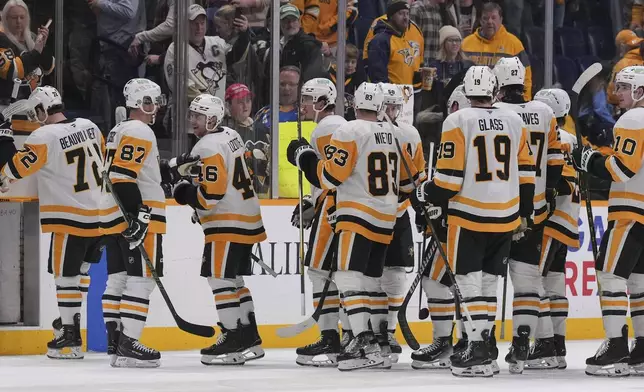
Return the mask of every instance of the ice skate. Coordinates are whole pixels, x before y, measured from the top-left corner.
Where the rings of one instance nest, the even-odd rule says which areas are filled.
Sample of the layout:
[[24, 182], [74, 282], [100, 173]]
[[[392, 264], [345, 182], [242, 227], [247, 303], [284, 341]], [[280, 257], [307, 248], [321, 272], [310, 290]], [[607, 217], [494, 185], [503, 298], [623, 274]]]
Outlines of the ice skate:
[[633, 376], [644, 376], [644, 337], [637, 337], [633, 342], [631, 347], [629, 363], [630, 373]]
[[61, 319], [57, 318], [52, 324], [54, 331], [55, 338], [47, 344], [48, 350], [46, 356], [51, 359], [83, 359], [84, 355], [82, 351], [82, 339], [80, 333], [80, 314], [76, 314], [74, 317], [74, 325], [63, 325]]
[[491, 364], [492, 370], [494, 374], [500, 374], [500, 369], [497, 362], [499, 352], [496, 339], [495, 333], [496, 329], [496, 325], [493, 325], [489, 335], [486, 341], [488, 345], [488, 348], [492, 362]]
[[327, 330], [322, 332], [318, 341], [303, 347], [297, 348], [296, 352], [298, 356], [296, 360], [296, 364], [303, 366], [326, 367], [337, 367], [337, 358], [341, 350], [339, 333], [334, 330]]
[[373, 367], [379, 369], [391, 369], [392, 365], [391, 355], [392, 353], [390, 345], [389, 347], [388, 335], [386, 332], [383, 334], [376, 334], [375, 336], [379, 346], [380, 350], [380, 355], [383, 359], [383, 361], [380, 365]]
[[381, 351], [374, 335], [371, 331], [365, 331], [354, 337], [347, 346], [340, 354], [337, 358], [338, 362], [338, 369], [342, 371], [346, 371], [374, 367], [382, 364], [384, 360], [381, 355]]
[[450, 356], [451, 367], [451, 371], [454, 376], [461, 377], [492, 377], [493, 373], [491, 365], [491, 359], [489, 355], [488, 345], [485, 339], [488, 336], [484, 336], [484, 341], [469, 341], [466, 349], [456, 352]]
[[388, 332], [388, 338], [389, 346], [391, 350], [390, 358], [392, 363], [397, 363], [399, 359], [399, 355], [402, 354], [402, 348], [398, 342], [397, 341], [393, 332]]
[[554, 334], [554, 342], [556, 357], [558, 366], [558, 369], [566, 369], [567, 363], [565, 358], [566, 354], [565, 337], [566, 336]]
[[118, 347], [120, 335], [120, 331], [118, 330], [119, 326], [117, 322], [109, 322], [105, 323], [107, 334], [107, 353], [110, 358], [110, 365], [114, 365], [116, 358], [116, 352]]
[[341, 344], [341, 349], [343, 349], [347, 347], [352, 339], [354, 338], [352, 331], [353, 330], [347, 330], [343, 329], [342, 331]]
[[241, 322], [238, 322], [238, 328], [234, 330], [228, 330], [220, 323], [217, 324], [221, 330], [220, 334], [216, 343], [211, 346], [201, 350], [201, 363], [205, 365], [243, 365], [245, 361], [243, 353], [245, 349], [243, 342]]
[[536, 339], [530, 350], [525, 366], [526, 369], [535, 369], [539, 370], [544, 369], [553, 369], [558, 368], [558, 363], [555, 349], [554, 338], [544, 338], [542, 339]]
[[519, 336], [513, 337], [512, 345], [511, 345], [509, 353], [506, 355], [505, 360], [509, 365], [509, 370], [511, 374], [522, 374], [525, 366], [525, 363], [528, 358], [530, 348], [529, 344], [530, 344], [529, 340], [530, 328], [524, 325], [520, 325], [517, 332]]
[[585, 371], [587, 375], [611, 377], [624, 377], [629, 376], [630, 372], [629, 367], [630, 355], [628, 347], [628, 326], [624, 325], [621, 337], [606, 339], [599, 348], [595, 355], [586, 360], [587, 367]]
[[257, 325], [254, 312], [250, 312], [248, 317], [251, 322], [247, 325], [242, 325], [242, 338], [244, 350], [243, 354], [245, 361], [250, 361], [263, 358], [266, 354], [261, 346], [262, 341], [258, 331]]
[[453, 349], [454, 353], [467, 349], [468, 343], [468, 338], [467, 333], [463, 331], [461, 334], [462, 336], [457, 342], [457, 343], [453, 345]]
[[452, 345], [452, 337], [434, 337], [433, 344], [416, 351], [411, 354], [412, 362], [411, 367], [418, 370], [425, 369], [449, 369], [451, 364], [450, 361], [450, 357], [455, 351]]
[[158, 351], [148, 347], [139, 342], [139, 341], [121, 333], [119, 339], [119, 343], [116, 352], [116, 359], [112, 366], [115, 367], [140, 368], [151, 368], [160, 366], [160, 354]]

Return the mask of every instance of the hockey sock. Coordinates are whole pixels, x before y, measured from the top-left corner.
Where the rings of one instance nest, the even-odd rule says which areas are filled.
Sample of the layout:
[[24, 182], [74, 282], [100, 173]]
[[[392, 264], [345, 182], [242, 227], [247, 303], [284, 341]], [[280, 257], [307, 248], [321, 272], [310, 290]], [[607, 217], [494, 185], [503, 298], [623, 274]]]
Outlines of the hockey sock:
[[365, 277], [364, 276], [365, 288], [369, 295], [370, 318], [372, 331], [376, 334], [380, 334], [383, 333], [382, 329], [383, 323], [387, 324], [388, 308], [388, 300], [387, 295], [381, 287], [381, 283], [380, 278]]
[[[482, 295], [482, 271], [476, 271], [464, 275], [460, 274], [456, 274], [456, 281], [464, 298], [464, 304], [461, 304], [461, 312], [465, 326], [465, 330], [468, 334], [469, 341], [483, 341], [481, 331], [486, 328], [488, 321], [488, 307], [487, 302]], [[470, 325], [466, 317], [465, 306], [472, 319], [474, 326]], [[472, 332], [472, 326], [476, 330]]]
[[446, 337], [451, 335], [452, 331], [452, 323], [454, 318], [455, 308], [454, 300], [449, 288], [434, 280], [423, 276], [422, 286], [428, 299], [429, 314], [433, 325], [433, 333], [435, 337]]
[[397, 324], [397, 315], [404, 298], [406, 287], [406, 272], [404, 267], [385, 267], [381, 279], [381, 287], [387, 295], [388, 305], [388, 313], [387, 318], [388, 332], [394, 332]]
[[607, 338], [616, 338], [622, 336], [621, 332], [622, 328], [626, 323], [626, 318], [628, 307], [628, 302], [626, 292], [626, 280], [611, 273], [607, 273], [602, 271], [597, 271], [597, 279], [599, 287], [601, 287], [600, 298], [600, 302], [602, 313], [603, 323]]
[[566, 321], [568, 314], [568, 301], [565, 295], [566, 290], [565, 283], [565, 274], [562, 272], [554, 272], [550, 271], [543, 279], [543, 284], [546, 294], [549, 298], [550, 308], [550, 316], [554, 334], [565, 336], [566, 332]]
[[509, 272], [515, 292], [513, 300], [513, 336], [518, 337], [518, 327], [527, 325], [530, 329], [530, 337], [533, 337], [538, 323], [539, 312], [540, 308], [540, 297], [539, 292], [542, 287], [538, 266], [513, 260], [510, 260]]
[[102, 297], [102, 301], [103, 315], [105, 323], [111, 322], [115, 322], [120, 326], [121, 319], [120, 316], [120, 307], [121, 297], [126, 286], [127, 276], [125, 272], [119, 272], [121, 273], [111, 274], [108, 277], [106, 288]]
[[[241, 320], [240, 295], [235, 280], [231, 279], [220, 279], [209, 277], [208, 282], [212, 290], [219, 319], [225, 328], [233, 330], [237, 328], [238, 320]], [[250, 296], [250, 292], [248, 292], [248, 296]]]
[[235, 282], [237, 288], [237, 292], [239, 297], [240, 311], [241, 311], [240, 318], [242, 324], [246, 325], [250, 324], [249, 314], [254, 311], [254, 305], [251, 293], [249, 289], [245, 287], [245, 283], [242, 276], [238, 276]]
[[498, 280], [498, 276], [484, 272], [482, 274], [482, 293], [487, 303], [488, 309], [488, 323], [486, 329], [491, 331], [496, 319], [497, 311], [497, 296]]
[[370, 317], [370, 301], [369, 294], [365, 289], [365, 278], [362, 273], [353, 271], [337, 271], [335, 274], [335, 280], [340, 292], [343, 305], [347, 313], [354, 335], [357, 335], [368, 330], [368, 324]]
[[120, 310], [121, 320], [123, 327], [123, 333], [132, 339], [139, 340], [146, 322], [149, 306], [149, 297], [155, 286], [155, 283], [153, 279], [145, 277], [128, 276], [125, 289], [121, 299]]
[[536, 332], [535, 333], [535, 338], [540, 339], [548, 338], [552, 338], [554, 335], [553, 323], [551, 317], [550, 298], [546, 297], [542, 297], [540, 300], [540, 309]]
[[82, 297], [82, 301], [85, 302], [86, 298], [87, 298], [88, 290], [90, 283], [90, 277], [88, 273], [90, 267], [90, 263], [83, 262], [81, 268], [81, 276], [80, 283], [79, 285]]
[[[330, 282], [326, 296], [323, 303], [322, 311], [317, 323], [320, 331], [331, 330], [338, 331], [339, 311], [340, 301], [338, 288], [334, 282]], [[316, 309], [318, 305], [329, 276], [329, 272], [316, 269], [309, 268], [307, 273], [312, 284], [313, 308]]]
[[80, 279], [80, 275], [73, 277], [56, 277], [55, 279], [57, 300], [60, 314], [63, 325], [74, 325], [74, 316], [76, 313], [80, 313], [82, 302], [82, 295], [79, 287]]
[[339, 312], [339, 316], [341, 324], [342, 330], [346, 331], [350, 331], [352, 330], [351, 326], [346, 310], [343, 306], [341, 306]]
[[628, 287], [630, 295], [630, 313], [635, 337], [644, 337], [644, 274], [640, 274], [632, 273], [628, 281]]

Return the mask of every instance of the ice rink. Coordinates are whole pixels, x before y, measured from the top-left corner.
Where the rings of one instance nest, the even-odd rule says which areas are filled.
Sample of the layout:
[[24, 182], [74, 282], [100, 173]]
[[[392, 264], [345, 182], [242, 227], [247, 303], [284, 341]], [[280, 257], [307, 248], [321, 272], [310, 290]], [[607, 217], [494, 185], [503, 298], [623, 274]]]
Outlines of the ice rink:
[[102, 391], [125, 392], [158, 392], [281, 391], [393, 392], [428, 391], [520, 392], [535, 391], [543, 392], [562, 391], [571, 392], [576, 391], [593, 392], [644, 390], [644, 377], [632, 377], [621, 379], [609, 379], [586, 376], [584, 372], [585, 358], [595, 353], [600, 341], [569, 341], [568, 346], [568, 369], [548, 371], [525, 371], [523, 375], [510, 375], [503, 360], [508, 348], [508, 343], [499, 342], [501, 374], [489, 379], [470, 379], [456, 378], [448, 371], [418, 371], [410, 368], [410, 351], [406, 347], [399, 363], [389, 370], [364, 370], [349, 372], [340, 372], [336, 369], [308, 368], [295, 365], [295, 350], [267, 350], [265, 358], [239, 367], [208, 367], [199, 363], [199, 352], [162, 352], [162, 367], [155, 369], [120, 369], [110, 368], [106, 354], [89, 354], [81, 361], [67, 362], [50, 360], [44, 356], [18, 356], [0, 357], [0, 391], [28, 392], [33, 391], [96, 392]]

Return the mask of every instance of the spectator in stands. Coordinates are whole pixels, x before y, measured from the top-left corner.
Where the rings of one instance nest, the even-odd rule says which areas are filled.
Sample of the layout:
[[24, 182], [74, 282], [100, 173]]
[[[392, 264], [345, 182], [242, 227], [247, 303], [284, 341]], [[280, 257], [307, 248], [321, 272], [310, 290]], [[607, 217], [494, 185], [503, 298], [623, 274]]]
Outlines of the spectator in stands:
[[610, 145], [612, 141], [612, 127], [615, 123], [613, 116], [613, 107], [607, 102], [606, 85], [606, 76], [610, 69], [605, 66], [601, 73], [592, 78], [581, 91], [579, 97], [579, 120], [581, 132], [589, 141], [597, 146], [603, 146]]
[[[294, 66], [289, 65], [281, 67], [279, 81], [279, 103], [280, 107], [279, 118], [279, 122], [288, 122], [297, 121], [298, 114], [297, 109], [297, 104], [298, 90], [300, 85], [301, 75], [300, 69]], [[271, 123], [271, 107], [268, 105], [258, 111], [255, 117], [255, 133], [259, 135], [266, 134], [270, 135]]]
[[419, 0], [412, 3], [410, 14], [411, 18], [418, 26], [423, 33], [424, 41], [423, 64], [427, 64], [432, 60], [438, 58], [440, 48], [439, 35], [439, 31], [443, 23], [440, 6], [446, 0]]
[[[63, 78], [63, 89], [65, 93], [64, 102], [67, 108], [80, 107], [89, 109], [92, 98], [90, 93], [93, 76], [92, 50], [96, 37], [96, 18], [94, 14], [87, 6], [87, 0], [72, 0], [64, 2], [65, 28], [66, 34], [63, 40], [67, 49], [68, 57], [64, 58], [63, 63], [66, 68], [64, 75], [72, 76]], [[106, 129], [103, 124], [97, 124], [102, 129]]]
[[323, 56], [321, 50], [322, 44], [317, 40], [303, 31], [300, 24], [300, 13], [297, 7], [291, 4], [284, 4], [280, 9], [281, 45], [280, 66], [293, 66], [298, 67], [301, 71], [302, 83], [316, 77], [323, 77], [326, 75], [323, 64]]
[[608, 103], [615, 105], [619, 103], [615, 91], [614, 81], [617, 73], [627, 66], [644, 65], [644, 61], [640, 48], [643, 47], [644, 39], [640, 38], [631, 30], [622, 30], [617, 34], [615, 42], [617, 50], [621, 59], [617, 62], [613, 68], [609, 83], [606, 91], [608, 96]]
[[[223, 121], [222, 125], [235, 129], [240, 135], [244, 141], [250, 140], [255, 141], [257, 138], [253, 129], [253, 118], [251, 117], [252, 105], [252, 94], [248, 87], [243, 84], [237, 83], [229, 86], [226, 90], [225, 97], [226, 111], [226, 115]], [[261, 138], [266, 138], [263, 134]]]
[[[303, 31], [307, 34], [315, 35], [318, 29], [319, 20], [321, 11], [320, 8], [320, 0], [291, 0], [290, 3], [295, 6], [296, 6], [301, 16], [301, 26]], [[288, 0], [284, 1], [280, 0], [281, 3], [289, 2]], [[337, 12], [337, 6], [336, 8], [336, 14]]]
[[[165, 20], [157, 25], [153, 29], [139, 32], [135, 36], [130, 45], [129, 50], [133, 56], [137, 56], [142, 50], [141, 46], [145, 44], [159, 43], [167, 40], [171, 40], [175, 30], [175, 0], [161, 0], [157, 5], [157, 10], [165, 13]], [[157, 55], [152, 58], [146, 58], [147, 64], [159, 64], [160, 56]]]
[[[367, 80], [363, 67], [358, 67], [359, 54], [359, 49], [354, 45], [347, 42], [345, 52], [346, 52], [345, 69], [345, 81], [344, 85], [345, 101], [345, 119], [350, 120], [355, 120], [355, 112], [353, 106], [353, 97], [358, 86]], [[333, 63], [329, 71], [329, 79], [337, 85], [337, 64]]]
[[458, 27], [463, 37], [469, 36], [474, 31], [474, 27], [476, 20], [476, 8], [473, 3], [473, 0], [460, 0], [460, 6], [458, 9], [458, 13], [457, 17], [458, 23]]
[[482, 9], [481, 26], [472, 34], [464, 39], [462, 46], [463, 52], [477, 65], [484, 65], [493, 67], [501, 57], [518, 57], [526, 68], [525, 83], [525, 91], [524, 96], [526, 100], [532, 100], [532, 71], [530, 65], [529, 59], [521, 42], [516, 36], [508, 32], [502, 24], [503, 20], [503, 15], [501, 7], [496, 3], [490, 2], [484, 4]]
[[410, 21], [410, 6], [405, 0], [391, 2], [387, 9], [387, 22], [382, 21], [377, 24], [374, 30], [375, 34], [368, 47], [367, 71], [370, 82], [375, 83], [383, 82], [397, 84], [414, 85], [415, 90], [419, 90], [421, 85], [420, 68], [422, 61], [422, 42], [415, 41], [405, 36], [405, 32], [409, 29]]
[[271, 0], [231, 0], [230, 4], [242, 9], [243, 14], [248, 18], [249, 27], [253, 30], [265, 28], [265, 24], [267, 13]]
[[632, 30], [636, 31], [640, 31], [644, 29], [644, 0], [634, 0], [631, 10], [631, 21], [629, 27]]

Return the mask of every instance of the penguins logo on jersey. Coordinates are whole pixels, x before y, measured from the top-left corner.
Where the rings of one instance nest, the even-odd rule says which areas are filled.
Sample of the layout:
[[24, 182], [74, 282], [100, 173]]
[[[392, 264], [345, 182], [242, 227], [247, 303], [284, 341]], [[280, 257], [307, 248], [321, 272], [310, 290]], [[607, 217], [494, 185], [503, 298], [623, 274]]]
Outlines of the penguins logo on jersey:
[[191, 71], [194, 75], [199, 77], [199, 74], [208, 86], [208, 90], [213, 93], [220, 88], [219, 83], [226, 75], [226, 71], [224, 69], [223, 63], [211, 61], [207, 63], [199, 62], [193, 70]]

